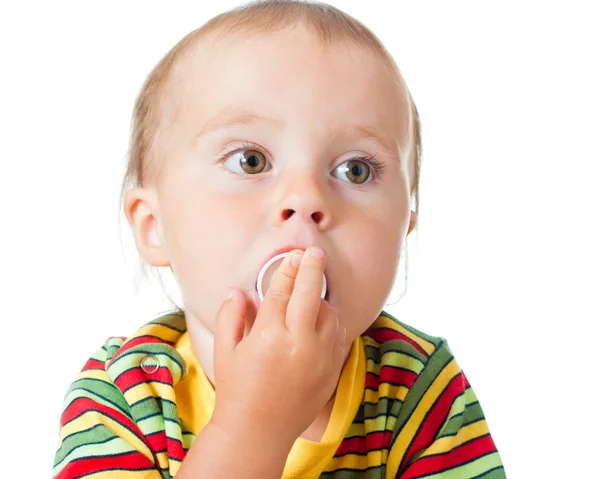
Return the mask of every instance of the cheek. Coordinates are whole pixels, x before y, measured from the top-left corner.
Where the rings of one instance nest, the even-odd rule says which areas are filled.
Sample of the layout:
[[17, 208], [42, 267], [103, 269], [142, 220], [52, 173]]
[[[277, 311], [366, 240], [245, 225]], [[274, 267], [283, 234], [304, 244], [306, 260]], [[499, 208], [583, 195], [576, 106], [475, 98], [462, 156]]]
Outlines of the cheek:
[[[343, 268], [339, 270], [343, 293], [341, 299], [348, 321], [349, 333], [355, 337], [362, 334], [385, 306], [385, 302], [393, 286], [398, 270], [399, 255], [401, 250], [402, 240], [407, 228], [409, 213], [404, 214], [404, 209], [381, 204], [379, 208], [362, 217], [353, 219], [351, 231], [346, 231], [344, 235], [345, 241], [337, 243], [343, 245], [344, 253]], [[355, 298], [351, 301], [345, 303], [345, 298]]]
[[255, 218], [245, 199], [239, 196], [228, 197], [216, 194], [208, 188], [198, 187], [191, 188], [180, 188], [167, 195], [168, 199], [161, 213], [163, 219], [166, 247], [174, 271], [184, 296], [201, 294], [205, 291], [207, 295], [222, 295], [228, 286], [223, 286], [227, 279], [226, 271], [233, 271], [247, 253], [248, 245], [257, 229], [254, 224]]
[[400, 249], [400, 240], [399, 229], [388, 224], [377, 223], [368, 225], [356, 230], [355, 234], [356, 240], [352, 255], [354, 273], [362, 287], [367, 289], [376, 296], [388, 294], [384, 291], [394, 280]]

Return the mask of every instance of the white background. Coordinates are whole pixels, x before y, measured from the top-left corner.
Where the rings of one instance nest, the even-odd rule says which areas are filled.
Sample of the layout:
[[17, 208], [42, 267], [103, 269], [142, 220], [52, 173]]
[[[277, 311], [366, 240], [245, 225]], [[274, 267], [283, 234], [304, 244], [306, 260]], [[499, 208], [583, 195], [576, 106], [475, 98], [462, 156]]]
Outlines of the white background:
[[[598, 441], [597, 358], [599, 281], [600, 36], [595, 2], [408, 2], [339, 0], [331, 2], [364, 22], [380, 36], [398, 62], [420, 111], [423, 129], [422, 205], [417, 249], [412, 239], [408, 295], [388, 311], [427, 333], [446, 337], [480, 399], [510, 478], [585, 477], [595, 474]], [[131, 109], [146, 74], [180, 38], [237, 1], [209, 2], [6, 2], [0, 8], [0, 158], [2, 358], [3, 435], [10, 445], [1, 477], [50, 477], [63, 395], [79, 369], [109, 335], [127, 335], [169, 306], [159, 286], [145, 286], [136, 294], [134, 279], [137, 260], [126, 221], [122, 217], [123, 241], [119, 238], [119, 188], [127, 151]]]

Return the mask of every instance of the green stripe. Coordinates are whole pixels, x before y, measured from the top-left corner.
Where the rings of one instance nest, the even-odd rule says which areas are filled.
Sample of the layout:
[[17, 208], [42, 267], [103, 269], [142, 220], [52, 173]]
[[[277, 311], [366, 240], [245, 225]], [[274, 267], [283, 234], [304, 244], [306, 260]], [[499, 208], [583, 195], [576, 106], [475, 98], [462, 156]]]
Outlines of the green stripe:
[[394, 360], [384, 359], [389, 355], [397, 355], [401, 357], [407, 357], [411, 360], [418, 361], [423, 365], [427, 363], [428, 358], [418, 351], [415, 347], [403, 340], [395, 340], [379, 343], [367, 336], [364, 339], [365, 353], [368, 358], [372, 358], [376, 362], [385, 362], [395, 364]]
[[385, 396], [379, 398], [378, 403], [363, 403], [363, 414], [364, 420], [373, 419], [382, 414], [388, 415], [390, 410], [392, 410], [402, 404], [402, 401], [398, 399], [392, 398]]
[[56, 465], [53, 469], [52, 475], [55, 476], [67, 463], [83, 457], [87, 457], [112, 455], [136, 451], [133, 447], [120, 437], [116, 437], [104, 443], [88, 444], [83, 445], [72, 451], [64, 457], [62, 461]]
[[[335, 477], [335, 479], [356, 479], [357, 476], [364, 479], [380, 479], [385, 477], [385, 465], [379, 465], [367, 469], [359, 470], [354, 469], [352, 470], [347, 470], [339, 469], [328, 472], [322, 473], [320, 477], [323, 478], [331, 477]], [[365, 460], [366, 463], [366, 457]]]
[[436, 440], [440, 437], [451, 435], [455, 434], [462, 423], [462, 414], [464, 413], [465, 405], [465, 398], [463, 393], [455, 398], [446, 417], [444, 422], [441, 427], [436, 436]]
[[[411, 388], [399, 413], [397, 421], [398, 426], [391, 444], [393, 444], [419, 405], [422, 401], [424, 396], [446, 365], [452, 361], [453, 357], [449, 349], [445, 347], [446, 343], [442, 343], [439, 348], [434, 351], [426, 367]], [[432, 406], [429, 403], [428, 407]]]
[[[160, 406], [157, 402], [157, 398], [153, 396], [148, 396], [132, 404], [131, 409], [132, 415], [136, 421], [145, 418], [159, 414], [178, 421], [178, 418], [176, 414], [176, 404], [166, 399], [161, 399], [162, 404]], [[163, 411], [167, 412], [165, 415]]]
[[437, 479], [462, 478], [471, 478], [502, 479], [506, 477], [503, 469], [495, 469], [501, 465], [500, 456], [496, 451], [492, 453], [487, 455], [466, 464], [452, 468], [450, 473], [448, 470], [441, 472], [423, 476], [418, 476], [418, 478]]
[[64, 400], [63, 407], [63, 412], [69, 407], [72, 402], [78, 398], [87, 398], [113, 409], [117, 410], [123, 414], [129, 416], [129, 407], [123, 396], [115, 386], [106, 382], [99, 380], [81, 379], [75, 381], [71, 386]]
[[[382, 358], [389, 354], [396, 353], [402, 356], [408, 356], [413, 361], [417, 361], [421, 363], [421, 369], [428, 362], [428, 357], [423, 354], [412, 345], [402, 340], [395, 340], [382, 343], [379, 349]], [[384, 362], [391, 362], [387, 360]]]
[[385, 357], [381, 358], [376, 357], [374, 353], [369, 354], [368, 350], [373, 348], [366, 348], [367, 354], [366, 353], [367, 361], [367, 371], [378, 375], [381, 367], [386, 366], [407, 369], [418, 375], [424, 369], [424, 365], [418, 360], [400, 353], [392, 352], [387, 353]]
[[90, 358], [104, 363], [106, 360], [106, 351], [104, 347], [102, 347], [93, 354]]
[[103, 424], [98, 424], [86, 430], [75, 432], [64, 438], [60, 447], [55, 456], [55, 466], [59, 463], [75, 448], [83, 444], [92, 444], [104, 442], [111, 438], [118, 437]]
[[465, 390], [465, 404], [468, 405], [473, 403], [478, 402], [477, 395], [476, 397], [475, 393], [470, 385]]
[[175, 372], [174, 380], [179, 381], [183, 373], [185, 361], [173, 348], [166, 344], [160, 343], [152, 343], [148, 344], [141, 344], [133, 347], [119, 354], [107, 369], [107, 373], [114, 383], [120, 375], [128, 371], [139, 367], [142, 360], [145, 356], [150, 355], [156, 356], [159, 360], [161, 366], [167, 366], [170, 370]]

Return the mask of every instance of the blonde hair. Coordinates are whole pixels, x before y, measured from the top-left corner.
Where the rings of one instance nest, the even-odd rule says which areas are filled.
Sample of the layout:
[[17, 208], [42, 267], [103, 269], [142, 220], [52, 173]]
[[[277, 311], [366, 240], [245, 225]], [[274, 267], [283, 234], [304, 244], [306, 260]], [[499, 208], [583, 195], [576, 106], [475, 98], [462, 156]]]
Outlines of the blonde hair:
[[133, 186], [143, 186], [152, 181], [160, 174], [162, 156], [156, 151], [161, 144], [161, 135], [165, 133], [165, 126], [172, 118], [173, 106], [168, 100], [167, 92], [174, 71], [182, 58], [195, 47], [202, 38], [210, 36], [216, 39], [234, 34], [255, 35], [276, 32], [302, 24], [325, 46], [334, 42], [354, 43], [375, 53], [395, 75], [400, 86], [404, 88], [409, 102], [407, 132], [397, 132], [409, 142], [405, 145], [409, 156], [410, 196], [417, 214], [419, 206], [419, 178], [421, 163], [421, 130], [418, 112], [412, 97], [401, 76], [397, 65], [387, 50], [373, 32], [355, 18], [328, 4], [301, 0], [261, 0], [248, 3], [213, 18], [199, 28], [191, 32], [170, 50], [148, 76], [136, 101], [133, 112], [129, 157], [121, 189], [120, 202], [122, 206], [126, 190]]

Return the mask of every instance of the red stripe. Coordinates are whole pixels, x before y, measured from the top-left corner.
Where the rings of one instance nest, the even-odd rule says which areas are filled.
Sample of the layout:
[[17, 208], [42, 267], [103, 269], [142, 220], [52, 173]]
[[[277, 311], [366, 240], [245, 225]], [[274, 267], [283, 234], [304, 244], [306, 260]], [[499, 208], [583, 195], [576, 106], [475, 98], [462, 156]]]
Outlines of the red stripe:
[[418, 376], [416, 373], [402, 369], [397, 368], [393, 366], [384, 366], [380, 369], [379, 376], [372, 372], [367, 372], [365, 386], [371, 389], [377, 390], [381, 382], [387, 382], [394, 385], [410, 387], [413, 385]]
[[101, 361], [93, 359], [89, 359], [84, 366], [82, 370], [82, 371], [98, 369], [105, 370], [105, 365], [104, 361]]
[[365, 436], [360, 436], [344, 439], [338, 448], [335, 455], [337, 457], [349, 454], [365, 454], [372, 450], [387, 449], [389, 446], [392, 435], [390, 431], [378, 431], [369, 433]]
[[363, 333], [374, 339], [379, 343], [383, 343], [387, 341], [400, 340], [405, 342], [411, 345], [415, 348], [422, 354], [428, 358], [429, 354], [417, 343], [413, 340], [405, 335], [397, 331], [391, 329], [385, 328], [372, 328]]
[[168, 455], [170, 459], [174, 459], [176, 460], [183, 461], [185, 457], [186, 453], [181, 442], [170, 438], [167, 438]]
[[67, 464], [56, 477], [55, 479], [72, 479], [98, 472], [119, 469], [134, 470], [147, 470], [149, 469], [156, 470], [150, 460], [138, 451], [128, 453], [110, 456], [98, 457], [86, 457], [77, 459]]
[[412, 479], [440, 472], [446, 469], [456, 468], [477, 458], [496, 451], [496, 448], [491, 436], [487, 435], [473, 440], [458, 447], [449, 452], [437, 455], [422, 457], [412, 464], [402, 476], [403, 479]]
[[144, 382], [153, 381], [157, 381], [173, 385], [173, 380], [170, 371], [167, 367], [160, 367], [153, 373], [145, 373], [141, 367], [135, 367], [125, 371], [116, 378], [114, 382], [117, 387], [122, 391], [124, 391], [134, 386]]
[[167, 437], [164, 431], [160, 431], [146, 436], [151, 447], [155, 454], [159, 452], [167, 451], [167, 454], [170, 459], [175, 459], [181, 461], [183, 461], [185, 454], [182, 444], [178, 441]]
[[415, 452], [425, 449], [432, 443], [441, 426], [445, 420], [456, 397], [464, 392], [464, 380], [461, 373], [451, 380], [448, 386], [438, 399], [434, 406], [430, 409], [428, 414], [424, 419], [420, 426], [419, 430], [412, 443], [403, 460], [401, 470], [405, 467], [406, 463]]
[[96, 402], [88, 398], [78, 398], [71, 403], [63, 413], [61, 417], [60, 426], [62, 427], [71, 420], [85, 412], [96, 411], [110, 417], [121, 424], [145, 442], [143, 435], [135, 423], [121, 413], [111, 408]]
[[166, 437], [164, 431], [160, 431], [155, 433], [148, 435], [146, 437], [151, 448], [155, 452], [163, 451], [167, 450]]

